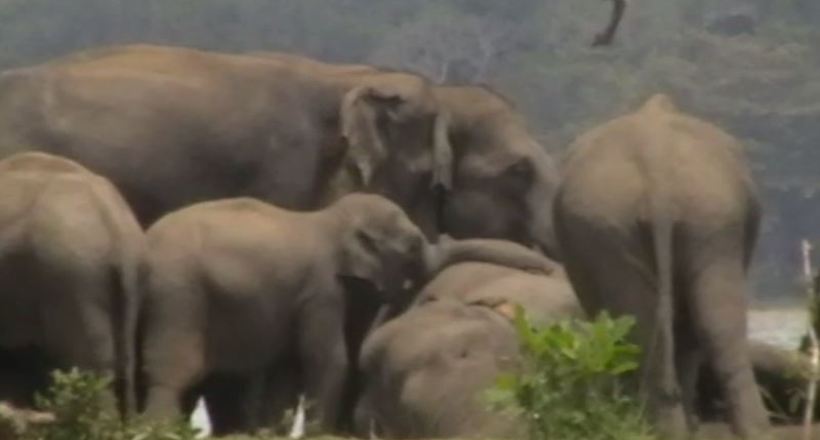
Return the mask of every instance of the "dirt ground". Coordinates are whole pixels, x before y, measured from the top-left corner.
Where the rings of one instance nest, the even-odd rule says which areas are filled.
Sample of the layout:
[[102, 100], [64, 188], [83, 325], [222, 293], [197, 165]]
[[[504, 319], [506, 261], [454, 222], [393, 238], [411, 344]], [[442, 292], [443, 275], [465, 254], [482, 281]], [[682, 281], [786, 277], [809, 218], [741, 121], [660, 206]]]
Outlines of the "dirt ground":
[[[733, 437], [729, 430], [728, 425], [715, 423], [703, 425], [699, 431], [698, 440], [737, 440], [737, 437]], [[801, 426], [776, 426], [768, 436], [760, 440], [802, 440], [803, 430]], [[812, 429], [811, 440], [820, 440], [820, 424], [815, 424]]]

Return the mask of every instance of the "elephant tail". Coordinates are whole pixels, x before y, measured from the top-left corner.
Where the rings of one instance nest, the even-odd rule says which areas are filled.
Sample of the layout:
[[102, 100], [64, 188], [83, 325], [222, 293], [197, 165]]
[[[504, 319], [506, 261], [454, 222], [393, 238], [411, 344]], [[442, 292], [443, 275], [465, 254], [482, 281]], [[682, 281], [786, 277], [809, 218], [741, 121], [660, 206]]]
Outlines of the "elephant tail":
[[136, 348], [138, 309], [139, 311], [138, 261], [132, 256], [124, 256], [118, 265], [113, 268], [112, 285], [113, 298], [117, 311], [114, 316], [118, 318], [113, 324], [115, 336], [116, 358], [116, 373], [119, 392], [122, 399], [121, 407], [123, 416], [127, 418], [136, 413]]
[[651, 332], [652, 337], [646, 356], [650, 359], [660, 360], [661, 375], [665, 384], [676, 379], [668, 376], [667, 367], [674, 364], [673, 330], [674, 326], [674, 260], [673, 256], [674, 242], [674, 222], [667, 214], [669, 210], [662, 206], [656, 206], [654, 220], [651, 228], [652, 248], [654, 259], [657, 284], [657, 306], [654, 325]]

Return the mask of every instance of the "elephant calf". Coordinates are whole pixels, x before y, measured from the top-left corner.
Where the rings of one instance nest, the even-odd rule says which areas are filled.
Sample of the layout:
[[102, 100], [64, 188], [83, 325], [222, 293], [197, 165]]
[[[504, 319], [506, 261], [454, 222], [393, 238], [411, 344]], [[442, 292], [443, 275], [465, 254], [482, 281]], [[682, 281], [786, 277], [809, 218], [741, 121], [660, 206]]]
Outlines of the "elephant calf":
[[464, 263], [448, 267], [436, 276], [420, 293], [416, 306], [405, 314], [377, 329], [365, 341], [360, 361], [365, 380], [363, 396], [357, 407], [357, 423], [360, 431], [366, 432], [372, 420], [380, 434], [389, 438], [425, 438], [446, 437], [513, 438], [521, 434], [519, 422], [501, 414], [493, 414], [481, 399], [481, 392], [491, 385], [499, 373], [512, 367], [517, 359], [519, 342], [511, 322], [516, 304], [522, 306], [533, 321], [543, 323], [570, 317], [582, 317], [583, 313], [572, 289], [560, 270], [549, 276], [526, 273], [512, 268], [484, 263]]
[[[126, 413], [133, 409], [134, 344], [138, 298], [137, 289], [137, 267], [144, 244], [143, 233], [130, 209], [110, 182], [72, 161], [47, 154], [31, 152], [14, 155], [0, 161], [0, 346], [4, 351], [2, 369], [9, 367], [8, 362], [19, 362], [15, 354], [25, 352], [34, 354], [33, 358], [43, 359], [47, 368], [79, 368], [113, 376], [120, 399], [120, 409]], [[14, 379], [15, 384], [3, 383], [3, 391], [19, 395], [2, 397], [30, 405], [34, 389], [12, 390], [7, 387], [29, 381]], [[25, 364], [18, 373], [24, 375], [35, 374], [33, 365]]]
[[[283, 362], [295, 364], [309, 400], [314, 400], [324, 429], [338, 430], [344, 389], [349, 372], [348, 345], [345, 340], [345, 320], [356, 319], [345, 314], [350, 302], [365, 300], [347, 293], [342, 278], [364, 280], [383, 292], [399, 292], [407, 279], [420, 280], [451, 262], [476, 259], [547, 272], [553, 269], [552, 263], [526, 248], [494, 240], [465, 240], [434, 247], [396, 204], [377, 195], [349, 194], [323, 210], [312, 212], [288, 211], [248, 197], [196, 204], [161, 218], [148, 232], [148, 248], [145, 254], [145, 303], [142, 331], [143, 372], [147, 382], [146, 415], [161, 418], [180, 414], [186, 392], [214, 374], [251, 378], [263, 376], [267, 368], [285, 368]], [[249, 429], [247, 418], [224, 431]]]

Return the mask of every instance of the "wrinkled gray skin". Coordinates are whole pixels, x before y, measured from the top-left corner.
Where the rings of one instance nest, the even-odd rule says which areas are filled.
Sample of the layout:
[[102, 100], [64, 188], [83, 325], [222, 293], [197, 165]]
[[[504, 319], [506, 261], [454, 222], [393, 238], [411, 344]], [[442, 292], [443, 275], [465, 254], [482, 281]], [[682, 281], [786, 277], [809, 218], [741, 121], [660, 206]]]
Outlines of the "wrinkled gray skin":
[[559, 319], [583, 316], [583, 312], [567, 280], [559, 270], [550, 275], [531, 274], [507, 267], [483, 263], [463, 263], [445, 268], [420, 292], [416, 307], [374, 331], [364, 342], [360, 362], [365, 380], [363, 397], [358, 405], [356, 417], [359, 433], [365, 435], [373, 424], [379, 435], [389, 438], [433, 438], [440, 437], [515, 438], [523, 425], [509, 417], [489, 411], [486, 402], [481, 400], [481, 392], [492, 384], [499, 373], [514, 367], [519, 344], [510, 320], [514, 315], [515, 305], [521, 305], [533, 321], [544, 324]]
[[[33, 68], [11, 70], [0, 75], [0, 148], [33, 147], [68, 155], [111, 179], [122, 190], [144, 225], [172, 210], [194, 202], [224, 197], [253, 196], [286, 208], [316, 209], [349, 192], [361, 189], [385, 195], [399, 204], [430, 239], [445, 231], [459, 238], [476, 237], [504, 238], [535, 245], [555, 257], [548, 207], [555, 181], [554, 165], [526, 129], [522, 117], [500, 97], [480, 87], [433, 87], [415, 75], [356, 65], [333, 65], [289, 54], [228, 55], [178, 48], [141, 45], [83, 51]], [[447, 192], [455, 178], [460, 187]]]
[[[444, 232], [458, 238], [502, 238], [536, 245], [554, 257], [549, 204], [556, 180], [555, 166], [528, 130], [520, 114], [501, 97], [481, 87], [434, 87], [418, 75], [359, 65], [328, 64], [296, 55], [275, 53], [226, 54], [163, 46], [132, 45], [96, 49], [77, 53], [29, 68], [9, 70], [0, 74], [0, 148], [35, 148], [66, 156], [109, 178], [123, 193], [145, 226], [164, 214], [197, 201], [249, 195], [288, 209], [318, 209], [349, 192], [361, 190], [382, 194], [399, 204], [430, 239]], [[449, 192], [454, 178], [460, 186]]]
[[[438, 232], [448, 234], [456, 238], [493, 238], [510, 240], [529, 246], [536, 246], [552, 257], [557, 257], [552, 229], [551, 201], [558, 179], [558, 172], [554, 161], [532, 135], [524, 119], [511, 102], [489, 89], [481, 86], [432, 86], [433, 93], [446, 121], [448, 142], [452, 147], [452, 188], [443, 193], [438, 218]], [[248, 54], [286, 65], [295, 70], [323, 72], [327, 75], [376, 73], [384, 71], [376, 67], [358, 64], [326, 64], [294, 54], [270, 52], [255, 52]]]
[[244, 55], [216, 53], [173, 47], [135, 45], [95, 49], [76, 53], [35, 67], [5, 71], [0, 77], [0, 145], [4, 148], [35, 148], [64, 155], [109, 178], [121, 189], [145, 226], [160, 216], [194, 202], [240, 196], [255, 197], [289, 209], [317, 209], [344, 194], [363, 189], [383, 194], [403, 207], [430, 238], [434, 236], [433, 188], [450, 186], [451, 153], [446, 134], [446, 121], [426, 80], [410, 73], [368, 70], [336, 71]]
[[694, 426], [692, 405], [699, 364], [706, 361], [715, 372], [729, 404], [729, 421], [736, 435], [748, 438], [768, 428], [768, 419], [753, 374], [746, 343], [747, 271], [758, 231], [760, 212], [757, 195], [740, 143], [717, 127], [679, 112], [667, 96], [655, 95], [634, 113], [613, 120], [581, 136], [570, 149], [554, 204], [556, 230], [566, 270], [585, 310], [592, 316], [603, 310], [637, 317], [635, 336], [644, 353], [640, 378], [641, 395], [659, 429], [668, 437], [682, 436]]
[[[145, 256], [145, 302], [142, 336], [143, 371], [147, 388], [145, 413], [152, 418], [169, 418], [185, 410], [185, 393], [213, 375], [227, 374], [255, 380], [270, 367], [281, 368], [286, 361], [295, 363], [309, 399], [316, 402], [316, 411], [325, 430], [337, 431], [348, 365], [345, 325], [347, 302], [358, 300], [347, 295], [341, 277], [371, 282], [379, 292], [396, 292], [407, 279], [420, 282], [446, 265], [467, 259], [494, 262], [546, 273], [554, 269], [552, 262], [525, 248], [491, 240], [467, 240], [434, 247], [397, 205], [378, 195], [350, 194], [322, 210], [311, 212], [288, 211], [253, 199], [244, 198], [202, 203], [162, 217], [148, 232], [148, 248]], [[252, 419], [252, 415], [238, 421], [236, 426], [223, 426], [224, 431], [252, 429], [242, 425]]]
[[[76, 367], [101, 374], [110, 374], [115, 380], [115, 388], [109, 396], [108, 404], [115, 405], [114, 390], [119, 395], [119, 409], [125, 414], [134, 409], [134, 345], [138, 297], [136, 273], [144, 238], [136, 219], [116, 189], [105, 179], [69, 160], [41, 153], [21, 153], [0, 161], [0, 348], [11, 353], [21, 349], [35, 352], [44, 363], [36, 367], [22, 366], [24, 375], [33, 374], [40, 367], [47, 369]], [[9, 399], [31, 405], [34, 390], [27, 389], [22, 396], [1, 396], [0, 400]], [[13, 355], [1, 358], [7, 362], [13, 360]]]
[[[548, 255], [555, 257], [557, 253], [552, 230], [551, 201], [557, 182], [557, 172], [554, 162], [529, 131], [523, 118], [507, 100], [487, 88], [475, 86], [433, 86], [433, 92], [446, 117], [447, 137], [453, 152], [452, 164], [453, 184], [449, 190], [437, 194], [440, 198], [434, 214], [425, 217], [437, 219], [436, 229], [458, 238], [484, 237], [512, 240], [525, 245], [537, 247]], [[249, 54], [286, 65], [295, 70], [322, 72], [326, 75], [377, 73], [379, 68], [365, 65], [327, 64], [297, 55], [283, 53], [259, 52]], [[404, 304], [390, 310], [383, 310], [377, 323], [403, 309]], [[237, 406], [213, 402], [208, 408]], [[284, 395], [289, 393], [281, 390], [271, 394]], [[284, 373], [276, 372], [273, 376], [284, 377]], [[278, 405], [274, 405], [274, 414], [279, 413]], [[355, 363], [357, 357], [354, 352], [351, 362]]]
[[527, 245], [537, 246], [549, 256], [559, 258], [553, 234], [551, 203], [558, 180], [558, 172], [553, 160], [531, 134], [521, 114], [516, 111], [511, 103], [488, 89], [476, 86], [438, 86], [433, 89], [439, 102], [449, 113], [449, 134], [453, 152], [453, 184], [451, 190], [444, 194], [440, 230], [456, 238], [482, 237], [512, 240]]

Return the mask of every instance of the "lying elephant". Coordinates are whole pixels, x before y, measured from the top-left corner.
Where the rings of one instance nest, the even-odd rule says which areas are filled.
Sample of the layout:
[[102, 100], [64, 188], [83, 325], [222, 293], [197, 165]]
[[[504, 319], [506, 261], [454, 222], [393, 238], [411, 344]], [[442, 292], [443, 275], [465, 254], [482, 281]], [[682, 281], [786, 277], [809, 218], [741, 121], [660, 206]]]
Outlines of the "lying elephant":
[[[0, 346], [4, 353], [0, 359], [10, 363], [20, 351], [34, 352], [46, 368], [78, 368], [113, 376], [123, 414], [134, 409], [133, 389], [134, 345], [138, 300], [137, 267], [144, 244], [143, 232], [128, 206], [110, 182], [72, 161], [42, 153], [20, 153], [0, 161]], [[34, 391], [29, 389], [16, 396], [0, 396], [31, 405]], [[34, 374], [38, 368], [22, 364], [23, 374]], [[11, 384], [4, 380], [3, 391], [16, 392], [7, 388]], [[109, 397], [112, 408], [115, 404], [113, 390]]]
[[506, 267], [481, 263], [465, 263], [448, 267], [423, 289], [415, 306], [406, 313], [375, 330], [364, 342], [360, 362], [365, 380], [363, 396], [357, 407], [357, 425], [360, 433], [366, 433], [372, 420], [380, 435], [391, 438], [470, 437], [492, 438], [520, 435], [521, 424], [505, 415], [490, 412], [486, 402], [481, 400], [481, 392], [492, 384], [499, 373], [513, 366], [518, 354], [519, 341], [511, 322], [516, 304], [521, 305], [532, 320], [543, 324], [558, 319], [584, 316], [569, 284], [559, 271], [552, 275], [534, 275]]
[[[519, 245], [487, 239], [457, 241], [434, 247], [397, 205], [378, 195], [350, 194], [323, 210], [312, 212], [287, 211], [254, 199], [243, 198], [201, 203], [162, 217], [148, 232], [148, 248], [144, 258], [146, 299], [142, 327], [143, 370], [147, 387], [145, 414], [153, 418], [173, 417], [186, 409], [187, 392], [210, 376], [227, 374], [253, 381], [264, 375], [268, 367], [282, 368], [282, 362], [292, 362], [297, 368], [308, 398], [313, 401], [324, 429], [338, 430], [345, 382], [349, 378], [345, 322], [356, 318], [344, 315], [350, 303], [359, 299], [347, 293], [341, 278], [365, 280], [382, 292], [400, 291], [406, 279], [420, 281], [449, 264], [466, 260], [486, 261], [550, 273], [554, 263]], [[252, 415], [233, 426], [222, 425], [224, 430], [246, 430]], [[243, 386], [235, 379], [234, 390]], [[238, 405], [248, 400], [240, 396]]]
[[511, 318], [514, 304], [522, 306], [531, 321], [537, 323], [547, 323], [559, 319], [570, 317], [583, 317], [584, 313], [561, 266], [556, 264], [554, 270], [549, 274], [529, 273], [505, 266], [483, 262], [468, 262], [448, 267], [442, 271], [420, 291], [415, 301], [417, 306], [433, 301], [446, 299], [459, 301], [464, 304], [483, 304], [503, 312]]

